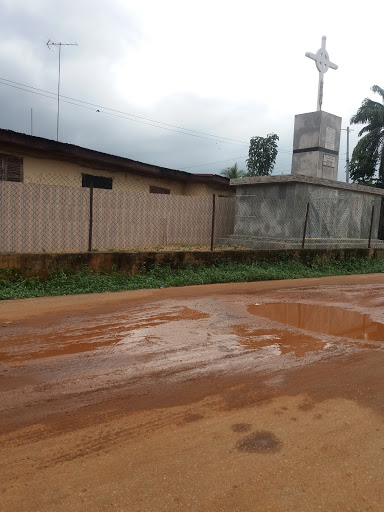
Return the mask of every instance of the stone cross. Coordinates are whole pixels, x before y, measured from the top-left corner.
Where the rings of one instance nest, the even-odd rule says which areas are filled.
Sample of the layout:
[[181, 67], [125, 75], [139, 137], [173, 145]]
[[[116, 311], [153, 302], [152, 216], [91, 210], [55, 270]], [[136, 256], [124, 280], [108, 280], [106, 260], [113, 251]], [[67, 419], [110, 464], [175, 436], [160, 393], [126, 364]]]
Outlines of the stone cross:
[[308, 52], [304, 55], [314, 60], [317, 68], [319, 72], [318, 97], [317, 104], [317, 110], [320, 111], [322, 106], [324, 74], [331, 68], [337, 70], [338, 66], [330, 61], [328, 53], [326, 50], [326, 36], [322, 36], [322, 42], [321, 47], [315, 54]]

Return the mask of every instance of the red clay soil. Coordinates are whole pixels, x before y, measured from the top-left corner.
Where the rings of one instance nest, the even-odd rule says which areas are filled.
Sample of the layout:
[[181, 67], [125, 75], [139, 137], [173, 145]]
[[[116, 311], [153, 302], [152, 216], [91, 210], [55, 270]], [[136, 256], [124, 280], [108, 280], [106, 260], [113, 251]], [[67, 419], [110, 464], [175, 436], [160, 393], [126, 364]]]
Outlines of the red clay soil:
[[1, 509], [7, 512], [114, 511], [124, 512], [195, 511], [297, 511], [384, 511], [384, 274], [377, 275], [188, 287], [0, 302], [0, 371]]

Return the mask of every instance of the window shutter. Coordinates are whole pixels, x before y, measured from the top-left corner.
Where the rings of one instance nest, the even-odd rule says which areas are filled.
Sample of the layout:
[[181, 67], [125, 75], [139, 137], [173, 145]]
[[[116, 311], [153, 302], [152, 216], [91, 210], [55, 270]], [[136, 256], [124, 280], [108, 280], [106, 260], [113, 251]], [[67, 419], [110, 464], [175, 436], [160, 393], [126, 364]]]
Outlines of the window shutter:
[[22, 164], [22, 158], [12, 156], [8, 156], [7, 159], [7, 180], [10, 181], [17, 182], [21, 182], [23, 181]]
[[23, 182], [23, 159], [18, 157], [3, 154], [1, 157], [0, 180], [16, 182]]
[[161, 187], [155, 186], [150, 185], [150, 193], [161, 194], [170, 194], [170, 189], [165, 188]]
[[0, 181], [1, 181], [5, 180], [5, 176], [6, 162], [6, 158], [2, 155], [0, 155]]

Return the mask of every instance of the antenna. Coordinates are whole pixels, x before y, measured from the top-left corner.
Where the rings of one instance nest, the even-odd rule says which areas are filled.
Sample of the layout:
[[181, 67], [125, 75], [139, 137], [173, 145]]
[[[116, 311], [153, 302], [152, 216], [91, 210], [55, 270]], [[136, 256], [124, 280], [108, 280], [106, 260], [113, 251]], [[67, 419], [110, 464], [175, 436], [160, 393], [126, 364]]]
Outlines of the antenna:
[[51, 46], [58, 46], [59, 48], [58, 70], [58, 82], [57, 103], [57, 142], [59, 139], [59, 126], [60, 106], [60, 87], [61, 65], [61, 47], [64, 46], [78, 46], [77, 43], [67, 43], [57, 42], [59, 43], [54, 42], [49, 39], [48, 40], [46, 44], [46, 45], [49, 50], [51, 50]]

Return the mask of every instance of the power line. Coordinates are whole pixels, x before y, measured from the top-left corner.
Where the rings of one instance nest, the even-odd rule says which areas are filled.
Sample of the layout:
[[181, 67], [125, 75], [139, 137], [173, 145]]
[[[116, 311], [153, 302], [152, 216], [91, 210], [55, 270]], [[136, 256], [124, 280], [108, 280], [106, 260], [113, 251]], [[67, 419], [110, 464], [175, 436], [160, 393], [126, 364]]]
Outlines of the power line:
[[205, 166], [209, 165], [213, 165], [218, 163], [222, 163], [236, 160], [241, 158], [245, 158], [249, 155], [243, 155], [229, 159], [212, 162], [201, 164], [190, 166], [185, 167], [182, 169], [187, 169]]
[[[95, 107], [99, 106], [102, 110], [98, 109], [96, 112], [138, 123], [154, 127], [173, 132], [185, 135], [187, 135], [212, 141], [219, 143], [232, 144], [242, 146], [249, 145], [246, 143], [238, 143], [217, 139], [214, 135], [207, 137], [193, 133], [189, 133], [159, 125], [149, 122], [141, 121], [137, 119], [130, 119], [128, 116], [132, 114], [119, 115], [112, 112], [115, 110], [100, 106], [95, 104]], [[48, 96], [53, 92], [41, 90], [47, 93], [47, 94], [33, 90], [26, 89], [22, 86], [18, 86], [2, 82], [3, 79], [0, 76], [0, 84], [4, 85], [51, 99], [56, 100], [56, 96]], [[61, 97], [61, 102], [69, 104], [95, 112], [94, 108], [87, 106], [87, 102], [83, 102], [79, 100], [70, 101], [62, 98], [68, 98], [62, 95]], [[86, 104], [84, 105], [75, 102], [77, 101], [84, 103]], [[111, 109], [111, 113], [107, 111]], [[24, 87], [30, 87], [29, 85]], [[158, 123], [155, 120], [154, 123]]]
[[[149, 122], [141, 121], [135, 119], [131, 119], [125, 116], [112, 113], [105, 110], [98, 110], [98, 112], [111, 116], [146, 125], [180, 134], [194, 137], [212, 141], [216, 143], [230, 144], [240, 146], [245, 146], [245, 143], [243, 144], [222, 140], [215, 139], [214, 136], [210, 137], [205, 137], [207, 136], [200, 135], [193, 133], [189, 133], [174, 129], [163, 126], [159, 126], [155, 124]], [[77, 105], [79, 106], [90, 109], [89, 107], [85, 107], [81, 105]]]
[[[155, 124], [148, 122], [140, 121], [136, 119], [131, 119], [126, 116], [131, 114], [121, 115], [111, 113], [113, 112], [108, 112], [106, 107], [106, 110], [102, 110], [98, 109], [96, 112], [101, 113], [115, 117], [142, 124], [185, 135], [188, 135], [213, 141], [217, 143], [219, 142], [233, 144], [235, 143], [220, 140], [213, 138], [215, 136], [209, 137], [204, 136], [180, 131], [175, 129], [168, 128]], [[4, 85], [27, 92], [35, 94], [47, 98], [56, 100], [56, 97], [50, 96], [51, 92], [45, 91], [48, 94], [44, 94], [41, 92], [26, 89], [22, 87], [2, 82], [0, 77], [0, 84]], [[66, 96], [61, 96], [61, 102], [69, 104], [89, 110], [95, 112], [95, 109], [91, 107], [63, 99]], [[234, 144], [243, 146], [246, 144], [238, 144]], [[75, 99], [74, 101], [79, 101]]]
[[[62, 95], [60, 95], [61, 101], [68, 104], [94, 111], [93, 107], [97, 108], [96, 112], [154, 127], [184, 135], [188, 135], [213, 141], [220, 143], [231, 144], [250, 147], [248, 142], [247, 142], [215, 135], [170, 124], [139, 116], [82, 100]], [[57, 99], [57, 95], [53, 92], [31, 86], [0, 77], [0, 84], [35, 94], [52, 99]], [[292, 150], [283, 148], [279, 149], [279, 153], [291, 153]]]
[[[228, 141], [231, 143], [239, 143], [239, 145], [245, 145], [249, 146], [248, 142], [238, 140], [207, 133], [178, 126], [139, 116], [119, 110], [92, 103], [63, 95], [59, 98], [73, 101], [64, 101], [67, 103], [81, 107], [88, 108], [85, 105], [104, 110], [102, 111], [98, 110], [98, 112], [111, 115], [111, 112], [115, 113], [115, 117], [119, 117], [144, 124], [145, 124], [164, 129], [168, 129], [166, 127], [176, 128], [177, 130], [168, 130], [188, 135], [193, 134], [205, 135], [210, 140], [221, 139], [217, 141], [225, 143]], [[0, 77], [1, 83], [8, 86], [28, 92], [34, 93], [51, 99], [55, 99], [58, 97], [53, 92], [31, 86], [18, 82], [13, 81]], [[128, 119], [127, 116], [135, 118], [136, 119]], [[90, 108], [88, 109], [94, 111], [94, 108]], [[178, 130], [183, 130], [182, 133]], [[120, 116], [116, 114], [123, 114]], [[190, 133], [183, 133], [185, 132], [192, 132]]]
[[[228, 159], [212, 162], [201, 164], [190, 166], [188, 166], [181, 169], [188, 169], [205, 166], [209, 165], [213, 165], [219, 163], [223, 163], [236, 160], [239, 159], [247, 158], [249, 156], [247, 155], [243, 155], [239, 156]], [[290, 169], [285, 169], [282, 171], [286, 171], [286, 170], [290, 171]]]

